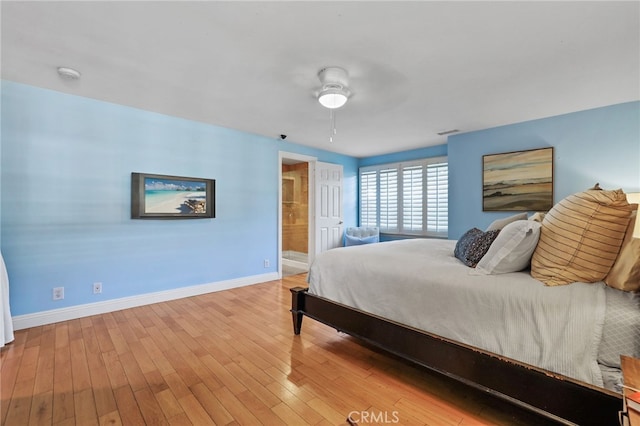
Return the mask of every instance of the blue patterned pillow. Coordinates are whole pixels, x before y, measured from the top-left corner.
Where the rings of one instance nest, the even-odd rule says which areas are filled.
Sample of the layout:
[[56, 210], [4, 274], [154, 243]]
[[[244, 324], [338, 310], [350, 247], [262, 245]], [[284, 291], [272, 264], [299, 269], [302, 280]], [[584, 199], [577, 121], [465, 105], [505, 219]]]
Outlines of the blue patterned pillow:
[[486, 253], [493, 242], [499, 234], [500, 230], [493, 230], [484, 232], [477, 228], [472, 228], [461, 237], [456, 244], [454, 251], [454, 255], [466, 265], [470, 267], [475, 268], [478, 263]]
[[364, 237], [358, 237], [349, 235], [345, 235], [345, 246], [364, 245], [364, 244], [377, 243], [379, 242], [379, 235], [375, 235]]

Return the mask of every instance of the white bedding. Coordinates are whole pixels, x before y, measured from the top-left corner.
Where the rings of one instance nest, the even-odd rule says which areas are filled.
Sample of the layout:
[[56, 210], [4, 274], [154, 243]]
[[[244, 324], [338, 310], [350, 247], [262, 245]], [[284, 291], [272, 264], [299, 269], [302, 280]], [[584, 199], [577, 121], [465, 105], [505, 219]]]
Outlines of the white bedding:
[[477, 275], [453, 256], [455, 240], [412, 239], [407, 240], [333, 249], [318, 255], [309, 272], [309, 292], [361, 310], [476, 347], [599, 386], [603, 386], [602, 375], [597, 363], [597, 355], [605, 314], [605, 297], [604, 284], [575, 284], [548, 288], [525, 272], [496, 275]]

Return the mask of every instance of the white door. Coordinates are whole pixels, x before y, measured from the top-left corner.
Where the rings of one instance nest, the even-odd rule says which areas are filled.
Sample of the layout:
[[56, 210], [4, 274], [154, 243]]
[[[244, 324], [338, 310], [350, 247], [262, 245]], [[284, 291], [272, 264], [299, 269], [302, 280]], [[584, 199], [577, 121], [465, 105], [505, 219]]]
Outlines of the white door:
[[315, 169], [315, 228], [316, 232], [315, 239], [315, 254], [337, 247], [342, 246], [343, 232], [343, 165], [316, 162]]

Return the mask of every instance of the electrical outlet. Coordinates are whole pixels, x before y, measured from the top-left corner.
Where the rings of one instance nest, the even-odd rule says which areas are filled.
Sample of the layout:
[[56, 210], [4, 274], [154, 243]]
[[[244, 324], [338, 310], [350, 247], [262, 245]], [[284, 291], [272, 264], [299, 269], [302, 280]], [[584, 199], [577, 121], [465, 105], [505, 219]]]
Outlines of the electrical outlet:
[[268, 268], [270, 267], [270, 263], [269, 259], [264, 259], [264, 268]]
[[100, 282], [94, 282], [93, 285], [93, 292], [94, 294], [98, 294], [102, 293], [102, 283]]
[[64, 299], [64, 287], [55, 287], [57, 288], [53, 288], [53, 300], [60, 300]]

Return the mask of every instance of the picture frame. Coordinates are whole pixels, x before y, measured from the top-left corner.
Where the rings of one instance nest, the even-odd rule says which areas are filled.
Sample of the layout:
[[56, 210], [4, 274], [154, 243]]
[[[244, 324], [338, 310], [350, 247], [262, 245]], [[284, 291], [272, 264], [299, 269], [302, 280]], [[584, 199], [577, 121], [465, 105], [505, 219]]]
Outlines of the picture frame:
[[553, 180], [553, 147], [543, 148], [487, 155], [483, 156], [483, 185], [482, 189], [483, 211], [533, 211], [546, 212], [552, 208], [554, 199]]
[[215, 218], [215, 180], [211, 179], [166, 175], [131, 172], [131, 219], [198, 219]]

